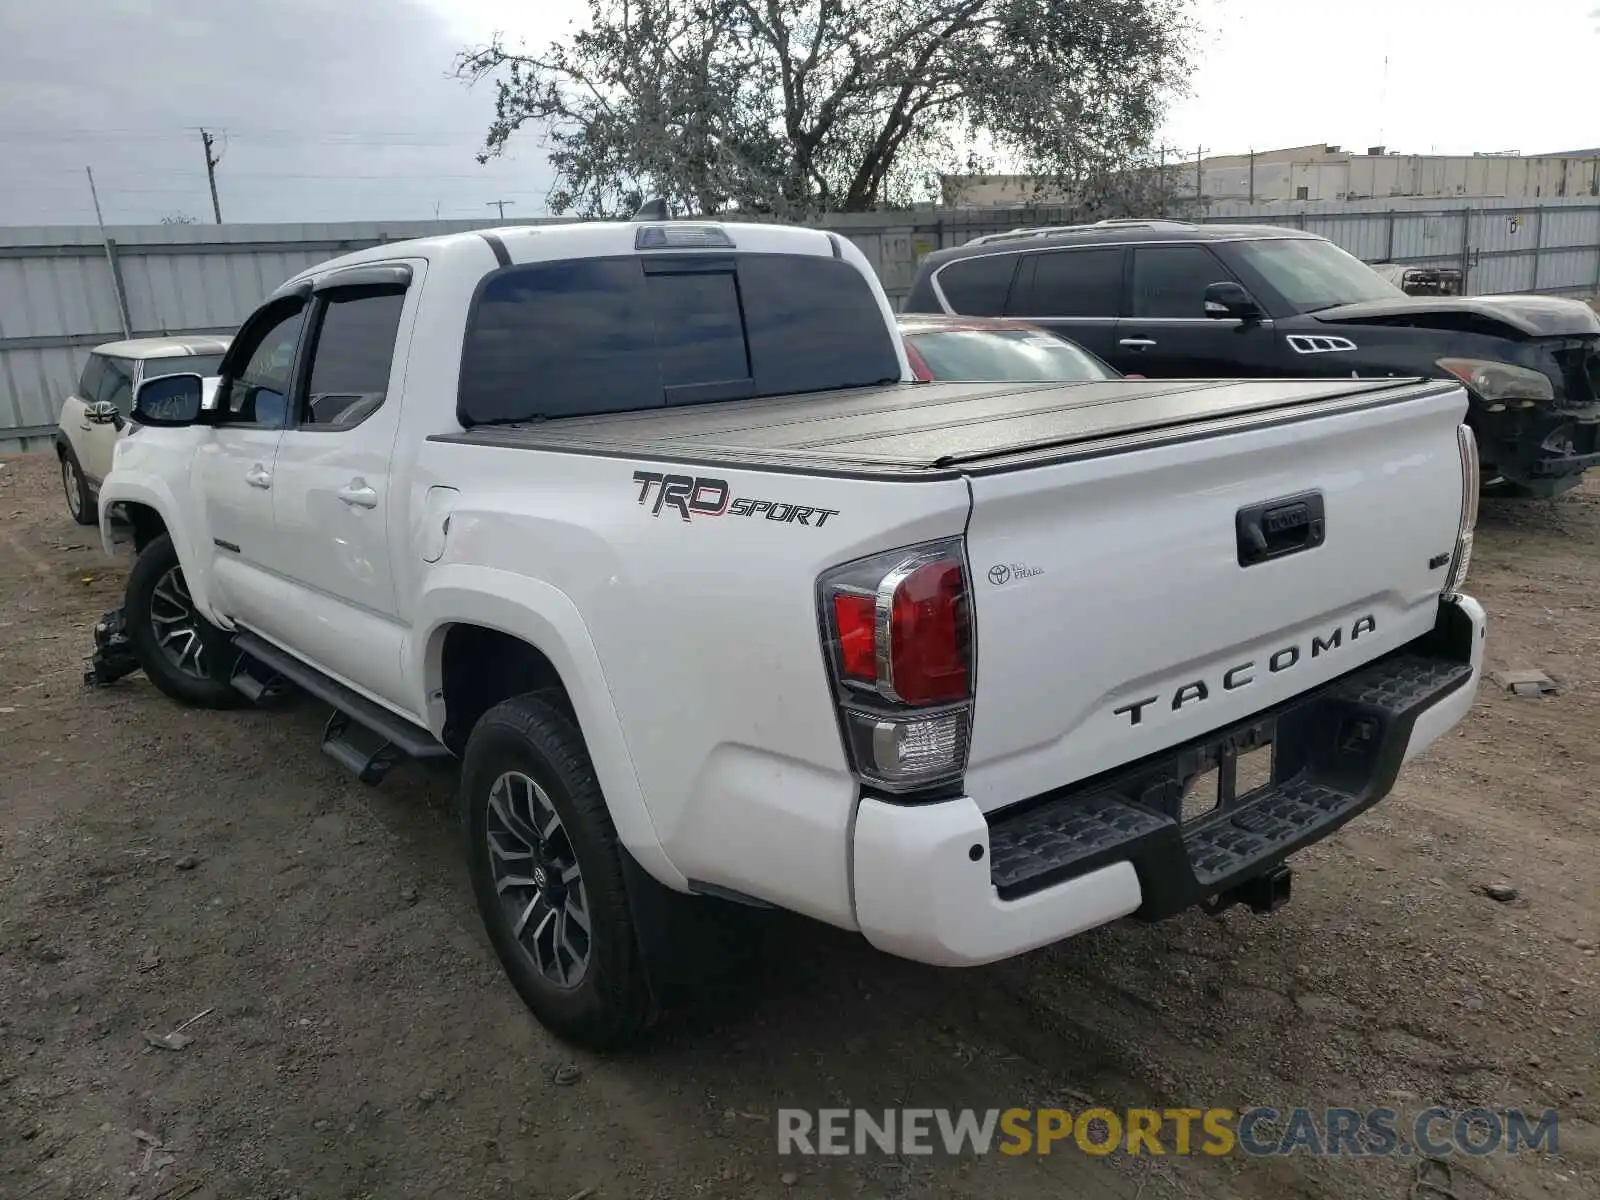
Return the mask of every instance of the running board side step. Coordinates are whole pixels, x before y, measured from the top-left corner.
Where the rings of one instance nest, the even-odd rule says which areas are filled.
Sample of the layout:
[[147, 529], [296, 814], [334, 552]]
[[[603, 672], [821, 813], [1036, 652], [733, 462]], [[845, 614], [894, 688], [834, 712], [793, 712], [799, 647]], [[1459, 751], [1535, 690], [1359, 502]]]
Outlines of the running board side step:
[[233, 687], [257, 706], [265, 707], [285, 698], [294, 691], [294, 686], [285, 676], [246, 654], [240, 653], [235, 661], [230, 680]]
[[[386, 709], [245, 629], [235, 633], [234, 646], [244, 655], [266, 670], [268, 678], [280, 677], [336, 709], [324, 730], [323, 751], [368, 784], [378, 784], [403, 756], [421, 760], [449, 759], [451, 753], [427, 730]], [[247, 670], [251, 683], [261, 683], [259, 673]], [[235, 671], [235, 683], [239, 686], [240, 670]]]

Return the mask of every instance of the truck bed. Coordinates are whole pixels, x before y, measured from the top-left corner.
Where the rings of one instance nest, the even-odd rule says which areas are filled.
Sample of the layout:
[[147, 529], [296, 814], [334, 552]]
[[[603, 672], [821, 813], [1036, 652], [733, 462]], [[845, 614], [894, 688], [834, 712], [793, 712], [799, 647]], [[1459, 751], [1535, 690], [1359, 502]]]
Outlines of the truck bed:
[[480, 426], [462, 433], [436, 435], [434, 440], [533, 450], [868, 477], [926, 478], [990, 472], [1224, 433], [1329, 413], [1387, 405], [1457, 387], [1454, 381], [1261, 379], [1257, 380], [1138, 380], [1058, 384], [932, 383], [736, 401], [500, 426]]

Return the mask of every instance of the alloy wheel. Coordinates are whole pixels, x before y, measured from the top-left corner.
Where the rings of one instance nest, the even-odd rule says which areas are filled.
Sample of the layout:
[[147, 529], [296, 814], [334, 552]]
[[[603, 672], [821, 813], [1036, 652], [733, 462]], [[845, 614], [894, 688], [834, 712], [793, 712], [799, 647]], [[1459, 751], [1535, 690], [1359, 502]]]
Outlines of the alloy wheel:
[[546, 791], [528, 775], [515, 771], [502, 774], [490, 789], [486, 835], [494, 884], [511, 924], [512, 933], [540, 976], [563, 990], [576, 987], [583, 979], [592, 950], [590, 914], [580, 865], [572, 841]]
[[200, 617], [192, 599], [181, 569], [175, 566], [164, 574], [152, 591], [150, 618], [157, 644], [163, 654], [180, 671], [197, 679], [208, 679], [205, 643], [200, 630]]

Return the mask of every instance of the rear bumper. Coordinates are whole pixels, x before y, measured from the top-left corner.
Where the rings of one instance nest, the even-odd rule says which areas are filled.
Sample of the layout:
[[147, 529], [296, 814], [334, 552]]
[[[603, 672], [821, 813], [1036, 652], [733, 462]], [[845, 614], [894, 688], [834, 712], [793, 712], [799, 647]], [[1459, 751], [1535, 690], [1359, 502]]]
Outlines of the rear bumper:
[[[1442, 605], [1433, 633], [1248, 723], [1082, 783], [986, 815], [969, 796], [931, 804], [905, 805], [869, 798], [860, 804], [853, 841], [855, 917], [867, 939], [885, 952], [942, 966], [976, 965], [1014, 956], [1128, 915], [1152, 920], [1172, 915], [1267, 872], [1296, 851], [1330, 834], [1389, 794], [1400, 767], [1459, 722], [1474, 702], [1482, 666], [1485, 615], [1477, 601], [1465, 597]], [[1276, 757], [1273, 782], [1185, 826], [1178, 817], [1184, 780], [1269, 737]]]

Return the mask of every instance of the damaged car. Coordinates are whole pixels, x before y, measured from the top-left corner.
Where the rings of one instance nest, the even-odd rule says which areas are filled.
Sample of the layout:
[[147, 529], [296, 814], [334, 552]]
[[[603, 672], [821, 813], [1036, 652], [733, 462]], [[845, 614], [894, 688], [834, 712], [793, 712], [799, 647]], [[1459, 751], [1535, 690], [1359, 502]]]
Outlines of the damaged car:
[[923, 257], [904, 312], [1018, 317], [1070, 338], [1120, 371], [1156, 378], [1421, 377], [1457, 379], [1467, 387], [1486, 489], [1545, 499], [1571, 489], [1600, 459], [1600, 316], [1580, 301], [1547, 295], [1412, 296], [1324, 237], [1285, 227], [1199, 224], [1165, 220], [1124, 220], [987, 235]]

